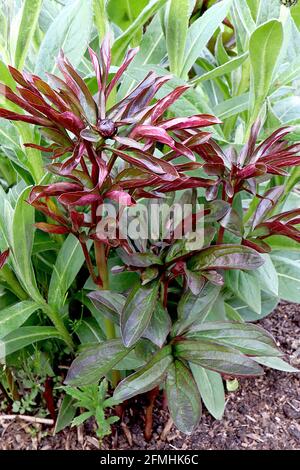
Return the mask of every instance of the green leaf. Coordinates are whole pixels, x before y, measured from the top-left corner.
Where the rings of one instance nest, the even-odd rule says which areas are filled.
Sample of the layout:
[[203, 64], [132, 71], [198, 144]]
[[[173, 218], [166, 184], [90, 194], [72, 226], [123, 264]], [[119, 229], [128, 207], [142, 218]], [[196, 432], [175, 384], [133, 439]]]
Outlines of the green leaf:
[[173, 328], [173, 335], [178, 335], [185, 331], [191, 325], [203, 322], [218, 297], [221, 288], [208, 282], [207, 282], [203, 289], [199, 295], [195, 295], [189, 290], [183, 294], [178, 305], [178, 319]]
[[99, 343], [105, 340], [106, 338], [105, 334], [104, 334], [95, 318], [87, 318], [80, 320], [80, 324], [76, 327], [75, 331], [79, 339], [81, 344], [94, 343]]
[[33, 344], [39, 341], [48, 339], [57, 338], [62, 339], [55, 327], [39, 326], [25, 326], [17, 329], [2, 339], [4, 350], [6, 355], [11, 354], [25, 347]]
[[277, 252], [272, 256], [272, 260], [277, 271], [279, 282], [279, 297], [284, 300], [291, 302], [300, 303], [300, 261], [287, 258], [283, 252]]
[[251, 86], [252, 102], [253, 104], [251, 122], [254, 122], [258, 115], [262, 105], [268, 95], [279, 54], [281, 49], [283, 38], [283, 31], [282, 24], [276, 20], [270, 20], [257, 28], [252, 34], [249, 43], [249, 53], [251, 68]]
[[221, 102], [216, 105], [214, 109], [214, 114], [221, 119], [225, 119], [235, 115], [241, 113], [249, 108], [249, 93], [245, 93], [243, 94], [229, 99]]
[[[53, 267], [53, 271], [50, 282], [48, 294], [48, 303], [55, 308], [59, 310], [62, 308], [65, 302], [68, 289], [76, 277], [84, 262], [84, 257], [80, 243], [74, 235], [70, 234], [65, 241], [58, 254], [55, 265]], [[91, 243], [87, 245], [90, 247]]]
[[44, 300], [38, 290], [31, 260], [31, 256], [35, 230], [34, 224], [35, 220], [35, 209], [26, 202], [31, 188], [26, 188], [19, 196], [14, 212], [12, 227], [12, 242], [13, 264], [17, 275], [24, 288], [31, 298], [39, 303], [44, 301]]
[[159, 283], [155, 281], [144, 286], [138, 284], [133, 288], [128, 297], [121, 315], [121, 333], [124, 344], [128, 347], [133, 345], [143, 334], [150, 322], [153, 313], [156, 306], [159, 286]]
[[243, 271], [238, 271], [228, 270], [225, 275], [225, 283], [226, 287], [230, 289], [234, 295], [240, 299], [244, 302], [255, 312], [259, 315], [261, 314], [261, 291], [259, 281], [248, 273]]
[[17, 35], [17, 39], [14, 64], [16, 68], [22, 70], [28, 53], [29, 48], [35, 32], [42, 4], [42, 0], [25, 0], [22, 7], [22, 15], [20, 23], [19, 30]]
[[[92, 292], [88, 294], [88, 297], [92, 302], [94, 306], [98, 311], [98, 316], [103, 315], [118, 325], [120, 322], [120, 318], [121, 314], [126, 302], [126, 298], [122, 295], [108, 290], [97, 290], [99, 291]], [[93, 312], [91, 313], [95, 316]]]
[[66, 378], [65, 383], [73, 385], [86, 385], [96, 383], [100, 380], [99, 379], [108, 373], [114, 368], [116, 364], [126, 357], [130, 350], [125, 348], [121, 340], [115, 339], [116, 340], [105, 341], [99, 344], [87, 348], [82, 351], [72, 363]]
[[209, 341], [231, 347], [240, 351], [245, 354], [253, 356], [280, 356], [282, 354], [277, 347], [273, 337], [263, 329], [255, 325], [244, 323], [222, 322], [208, 322], [196, 326], [192, 326], [186, 335], [186, 338]]
[[182, 67], [181, 74], [182, 77], [186, 77], [208, 42], [209, 40], [220, 25], [226, 16], [232, 3], [232, 0], [223, 0], [210, 8], [191, 25], [188, 31], [185, 52], [185, 59]]
[[47, 31], [42, 42], [37, 58], [35, 73], [43, 78], [46, 78], [46, 72], [54, 73], [56, 68], [55, 62], [61, 48], [69, 60], [75, 68], [79, 65], [89, 43], [93, 22], [93, 12], [91, 0], [74, 0], [65, 6], [56, 17]]
[[176, 344], [174, 350], [175, 356], [199, 365], [205, 368], [219, 372], [235, 376], [242, 376], [263, 375], [263, 370], [254, 361], [229, 347], [197, 340], [184, 340]]
[[56, 434], [62, 430], [66, 427], [70, 425], [75, 416], [77, 408], [75, 405], [76, 401], [76, 400], [69, 395], [65, 395], [61, 404], [57, 418], [54, 431], [54, 434]]
[[113, 64], [119, 64], [122, 59], [125, 52], [130, 42], [139, 29], [153, 16], [156, 12], [160, 8], [165, 4], [167, 0], [150, 0], [145, 8], [141, 12], [138, 16], [122, 34], [117, 38], [113, 45], [112, 50]]
[[193, 271], [198, 271], [208, 269], [248, 269], [246, 270], [256, 269], [262, 265], [264, 261], [260, 255], [253, 249], [240, 245], [231, 245], [218, 245], [203, 249], [197, 254], [190, 258], [187, 263], [188, 268]]
[[24, 301], [5, 308], [0, 311], [0, 338], [4, 337], [21, 326], [34, 312], [40, 308], [39, 304], [36, 303], [30, 300]]
[[169, 410], [172, 418], [175, 424], [180, 431], [188, 435], [192, 434], [198, 425], [201, 417], [201, 400], [197, 386], [189, 369], [180, 361], [176, 360], [168, 369], [166, 384], [166, 390]]
[[106, 9], [106, 0], [93, 0], [93, 5], [94, 19], [98, 34], [100, 43], [102, 41], [109, 27]]
[[279, 288], [279, 284], [277, 272], [271, 259], [270, 255], [266, 254], [262, 254], [264, 261], [263, 265], [257, 269], [252, 271], [250, 274], [252, 276], [257, 280], [260, 285], [260, 288], [274, 296], [278, 296]]
[[173, 361], [171, 346], [165, 346], [154, 355], [147, 365], [138, 371], [121, 381], [115, 390], [113, 397], [116, 401], [121, 402], [130, 398], [136, 395], [144, 393], [151, 390], [160, 384], [163, 380], [170, 365]]
[[216, 420], [221, 420], [224, 412], [225, 406], [225, 396], [223, 382], [221, 375], [219, 373], [205, 369], [199, 365], [190, 363], [190, 367], [199, 390], [202, 399], [207, 409], [212, 415]]
[[245, 52], [245, 53], [239, 56], [235, 57], [229, 61], [222, 65], [214, 68], [214, 69], [192, 80], [191, 84], [198, 84], [203, 82], [207, 80], [212, 80], [219, 77], [232, 72], [234, 70], [240, 67], [245, 61], [248, 57], [248, 52]]
[[275, 297], [262, 291], [261, 292], [261, 313], [259, 314], [257, 313], [248, 306], [245, 301], [243, 301], [236, 297], [232, 298], [228, 302], [242, 318], [245, 321], [256, 321], [260, 320], [270, 314], [277, 306], [279, 301], [278, 297]]
[[179, 76], [182, 69], [184, 58], [185, 46], [188, 28], [190, 9], [190, 0], [171, 0], [167, 10], [166, 27], [166, 39], [167, 49], [171, 73]]
[[158, 301], [154, 310], [152, 317], [148, 326], [144, 332], [143, 337], [148, 339], [156, 345], [161, 348], [165, 342], [171, 328], [172, 322], [167, 310], [162, 306], [161, 302]]
[[286, 372], [294, 372], [299, 373], [300, 371], [299, 369], [295, 368], [286, 362], [282, 359], [277, 357], [253, 357], [253, 360], [267, 367]]

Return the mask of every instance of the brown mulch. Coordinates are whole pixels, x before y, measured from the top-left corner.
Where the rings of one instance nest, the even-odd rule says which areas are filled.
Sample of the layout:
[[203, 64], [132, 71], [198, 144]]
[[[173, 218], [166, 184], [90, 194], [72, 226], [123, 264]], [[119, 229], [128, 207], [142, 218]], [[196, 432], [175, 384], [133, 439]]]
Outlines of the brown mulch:
[[[114, 435], [104, 440], [101, 449], [145, 449], [149, 450], [166, 449], [200, 450], [205, 449], [242, 449], [259, 450], [300, 449], [300, 374], [292, 374], [266, 369], [266, 373], [262, 378], [241, 380], [238, 392], [227, 393], [227, 405], [223, 421], [215, 421], [205, 410], [198, 429], [191, 437], [184, 436], [173, 427], [163, 432], [169, 418], [167, 412], [160, 407], [154, 411], [154, 431], [152, 441], [147, 444], [143, 437], [143, 408], [141, 403], [129, 409], [123, 423], [116, 426]], [[94, 423], [90, 422], [78, 430], [66, 429], [54, 437], [50, 428], [43, 425], [29, 424], [19, 420], [0, 424], [0, 450], [21, 449], [76, 449], [94, 450], [100, 447], [94, 432]], [[295, 367], [300, 367], [300, 306], [282, 303], [273, 314], [259, 323], [273, 334], [281, 348], [290, 356], [290, 361]]]

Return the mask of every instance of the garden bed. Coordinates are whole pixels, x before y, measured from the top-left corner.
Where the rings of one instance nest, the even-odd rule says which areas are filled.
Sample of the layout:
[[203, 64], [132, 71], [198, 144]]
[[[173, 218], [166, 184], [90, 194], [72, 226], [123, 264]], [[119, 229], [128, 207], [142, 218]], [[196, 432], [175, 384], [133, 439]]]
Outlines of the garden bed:
[[[227, 405], [223, 421], [215, 421], [205, 410], [199, 428], [191, 437], [186, 437], [174, 428], [168, 429], [168, 415], [166, 411], [154, 411], [154, 433], [150, 443], [145, 442], [141, 425], [143, 421], [143, 409], [140, 403], [136, 409], [129, 409], [124, 423], [117, 426], [114, 436], [105, 439], [102, 448], [107, 449], [171, 449], [194, 450], [207, 449], [266, 449], [300, 449], [300, 375], [288, 373], [268, 369], [262, 378], [240, 380], [240, 388], [236, 393], [227, 393]], [[68, 429], [53, 437], [50, 428], [43, 425], [29, 424], [20, 420], [0, 424], [0, 449], [8, 450], [15, 449], [74, 449], [97, 450], [98, 442], [95, 437], [93, 422], [89, 422], [78, 430]], [[289, 355], [294, 366], [299, 367], [300, 363], [300, 307], [292, 304], [282, 303], [273, 314], [259, 323], [274, 335], [281, 348]]]

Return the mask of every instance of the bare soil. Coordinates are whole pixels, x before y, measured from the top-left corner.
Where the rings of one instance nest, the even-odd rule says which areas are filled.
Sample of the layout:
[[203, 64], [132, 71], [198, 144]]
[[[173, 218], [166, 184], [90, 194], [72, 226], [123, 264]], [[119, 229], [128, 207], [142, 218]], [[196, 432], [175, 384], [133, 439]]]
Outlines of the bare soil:
[[[143, 398], [130, 406], [123, 421], [115, 427], [113, 435], [106, 438], [100, 446], [95, 436], [95, 426], [92, 420], [77, 430], [67, 429], [54, 436], [52, 429], [44, 425], [30, 424], [19, 420], [0, 423], [0, 450], [23, 449], [41, 449], [45, 450], [58, 449], [74, 450], [119, 449], [144, 449], [151, 450], [166, 449], [199, 450], [212, 449], [216, 450], [231, 449], [265, 450], [300, 449], [300, 374], [293, 374], [268, 369], [262, 378], [240, 380], [239, 391], [227, 393], [227, 404], [224, 418], [220, 421], [216, 421], [204, 410], [198, 430], [191, 436], [187, 437], [176, 430], [171, 424], [167, 411], [163, 409], [160, 398], [154, 413], [153, 437], [149, 443], [145, 442], [143, 435], [144, 413]], [[296, 367], [300, 367], [300, 306], [283, 303], [269, 316], [259, 323], [272, 334], [289, 357], [291, 363]]]

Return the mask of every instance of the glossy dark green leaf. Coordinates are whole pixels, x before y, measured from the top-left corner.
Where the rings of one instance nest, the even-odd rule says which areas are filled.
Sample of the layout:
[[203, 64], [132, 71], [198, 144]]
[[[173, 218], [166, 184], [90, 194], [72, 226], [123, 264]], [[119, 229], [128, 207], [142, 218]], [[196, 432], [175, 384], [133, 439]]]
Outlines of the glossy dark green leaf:
[[113, 397], [116, 401], [123, 401], [133, 397], [133, 396], [144, 393], [151, 390], [162, 383], [165, 377], [167, 371], [173, 361], [171, 346], [166, 346], [155, 354], [147, 365], [138, 371], [121, 381], [115, 390]]
[[199, 365], [205, 368], [229, 375], [238, 376], [249, 376], [262, 375], [263, 371], [261, 367], [251, 359], [229, 347], [204, 341], [194, 340], [184, 340], [177, 343], [174, 350], [177, 357]]
[[99, 316], [103, 315], [117, 324], [121, 323], [120, 322], [120, 316], [124, 307], [126, 302], [126, 298], [122, 295], [108, 290], [100, 290], [89, 293], [87, 297], [90, 299], [95, 307], [99, 312]]
[[172, 419], [179, 430], [184, 433], [189, 435], [195, 430], [199, 423], [201, 416], [201, 401], [198, 388], [190, 371], [181, 361], [177, 360], [169, 366], [166, 381], [166, 388], [168, 403], [168, 405]]
[[190, 270], [197, 271], [207, 269], [242, 269], [249, 270], [261, 267], [264, 261], [260, 255], [254, 250], [250, 248], [238, 245], [216, 245], [202, 250], [188, 261], [187, 265]]
[[162, 347], [166, 340], [171, 328], [171, 319], [166, 309], [164, 309], [160, 301], [158, 301], [154, 310], [152, 317], [148, 326], [144, 332], [143, 337], [148, 339], [158, 346], [158, 347]]
[[161, 259], [156, 255], [150, 252], [148, 253], [139, 253], [129, 254], [123, 250], [118, 250], [118, 254], [121, 259], [125, 265], [129, 266], [142, 267], [148, 267], [152, 265], [161, 265], [162, 263]]
[[127, 299], [121, 315], [121, 333], [124, 344], [128, 347], [133, 345], [143, 334], [150, 322], [155, 308], [156, 306], [159, 286], [158, 282], [155, 281], [142, 287], [139, 283], [131, 291]]
[[173, 328], [173, 334], [178, 335], [187, 330], [190, 325], [204, 321], [207, 315], [217, 298], [220, 292], [220, 286], [216, 286], [208, 282], [207, 282], [199, 294], [195, 295], [189, 290], [182, 295], [178, 305], [178, 319]]
[[118, 362], [122, 360], [128, 354], [130, 350], [125, 348], [121, 340], [117, 339], [113, 340], [107, 341], [94, 345], [83, 350], [72, 363], [67, 375], [65, 382], [68, 384], [77, 385], [86, 385], [98, 382], [100, 378], [110, 372]]
[[196, 339], [215, 342], [216, 343], [231, 347], [238, 350], [247, 355], [264, 356], [279, 356], [283, 354], [279, 351], [273, 338], [269, 333], [260, 327], [255, 325], [245, 323], [225, 322], [208, 322], [196, 326], [192, 326], [186, 336], [190, 339]]

